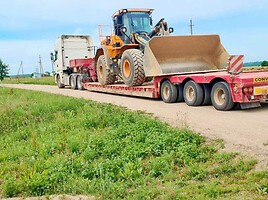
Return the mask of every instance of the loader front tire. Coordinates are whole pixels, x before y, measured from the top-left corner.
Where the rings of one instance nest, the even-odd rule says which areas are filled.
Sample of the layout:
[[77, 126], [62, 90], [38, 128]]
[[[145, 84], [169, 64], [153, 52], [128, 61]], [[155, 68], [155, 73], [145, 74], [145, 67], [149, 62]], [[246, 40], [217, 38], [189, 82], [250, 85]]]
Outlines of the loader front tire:
[[136, 49], [127, 49], [129, 50], [125, 50], [122, 56], [121, 61], [121, 65], [120, 67], [122, 78], [124, 82], [127, 86], [137, 86], [141, 85], [145, 82], [146, 76], [145, 78], [145, 73], [143, 67], [143, 61], [144, 57], [142, 52], [140, 50]]
[[116, 77], [112, 72], [111, 73], [109, 69], [107, 69], [107, 62], [104, 55], [102, 55], [98, 58], [96, 70], [97, 72], [98, 82], [102, 85], [106, 85], [113, 84], [115, 82], [116, 78]]

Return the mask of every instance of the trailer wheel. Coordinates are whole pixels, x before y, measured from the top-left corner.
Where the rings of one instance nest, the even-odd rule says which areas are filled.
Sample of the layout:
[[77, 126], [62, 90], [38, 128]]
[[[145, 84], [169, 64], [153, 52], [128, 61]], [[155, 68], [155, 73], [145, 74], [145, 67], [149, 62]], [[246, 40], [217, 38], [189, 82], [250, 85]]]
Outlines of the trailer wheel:
[[211, 86], [208, 84], [202, 84], [204, 92], [204, 101], [203, 99], [202, 105], [211, 105]]
[[75, 75], [71, 75], [70, 80], [71, 89], [76, 90], [74, 89], [78, 89], [77, 88], [76, 76]]
[[191, 81], [193, 80], [189, 81], [185, 84], [183, 93], [184, 97], [184, 99], [187, 105], [192, 106], [198, 106], [202, 104], [204, 97], [203, 89], [201, 85], [194, 82], [195, 81]]
[[218, 82], [212, 87], [211, 96], [212, 105], [213, 105], [215, 109], [223, 111], [231, 110], [234, 106], [235, 104], [232, 99], [231, 92], [229, 86], [226, 82]]
[[178, 84], [177, 87], [177, 94], [178, 92], [177, 96], [177, 100], [175, 101], [179, 102], [183, 102], [184, 101], [183, 92], [183, 85], [182, 84]]
[[65, 85], [62, 83], [61, 82], [59, 74], [57, 77], [57, 82], [58, 88], [65, 88]]
[[78, 75], [77, 78], [77, 89], [79, 90], [83, 90], [84, 88], [83, 79], [81, 75]]
[[172, 103], [176, 102], [178, 96], [177, 95], [178, 91], [176, 86], [172, 84], [169, 80], [166, 80], [162, 83], [161, 88], [161, 96], [162, 100], [166, 103]]
[[104, 55], [102, 55], [98, 58], [96, 70], [97, 72], [98, 81], [101, 85], [105, 85], [112, 84], [115, 82], [116, 78], [116, 76], [111, 72], [107, 68], [107, 63], [106, 59]]
[[125, 50], [122, 56], [121, 61], [121, 65], [120, 67], [122, 78], [124, 82], [127, 86], [137, 86], [141, 85], [145, 82], [146, 76], [145, 78], [145, 73], [143, 67], [143, 54], [140, 50], [136, 49], [127, 49], [129, 50]]

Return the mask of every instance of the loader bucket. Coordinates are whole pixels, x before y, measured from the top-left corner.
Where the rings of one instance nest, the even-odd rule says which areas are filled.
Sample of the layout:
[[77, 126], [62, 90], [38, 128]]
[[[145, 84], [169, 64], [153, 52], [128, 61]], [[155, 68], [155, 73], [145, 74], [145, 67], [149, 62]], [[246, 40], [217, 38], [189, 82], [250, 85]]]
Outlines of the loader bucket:
[[181, 74], [202, 72], [215, 71], [226, 69], [229, 56], [228, 52], [225, 49], [221, 44], [220, 39], [218, 35], [195, 35], [193, 36], [170, 36], [154, 37], [146, 44], [144, 54], [144, 69], [146, 76], [155, 76], [175, 74]]

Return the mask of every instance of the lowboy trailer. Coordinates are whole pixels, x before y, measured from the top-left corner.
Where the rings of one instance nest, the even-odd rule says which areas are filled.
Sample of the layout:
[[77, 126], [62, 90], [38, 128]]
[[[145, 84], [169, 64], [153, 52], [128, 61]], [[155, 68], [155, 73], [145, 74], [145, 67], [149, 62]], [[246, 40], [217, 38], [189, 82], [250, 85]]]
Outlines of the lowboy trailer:
[[[151, 98], [161, 98], [165, 103], [184, 102], [190, 106], [199, 106], [212, 104], [216, 109], [224, 111], [233, 109], [238, 102], [240, 104], [242, 109], [252, 108], [261, 106], [261, 102], [268, 102], [268, 70], [242, 72], [243, 62], [243, 56], [231, 56], [229, 60], [227, 69], [219, 71], [200, 72], [180, 74], [164, 75], [154, 77], [153, 81], [147, 82], [140, 86], [127, 86], [119, 80], [114, 84], [110, 85], [102, 85], [97, 82], [84, 82], [84, 88], [90, 91], [131, 96]], [[70, 61], [73, 63], [79, 63], [80, 65], [84, 62], [88, 63], [85, 58], [78, 61]], [[94, 78], [96, 81], [96, 72], [93, 72]], [[91, 62], [92, 66], [95, 63]]]

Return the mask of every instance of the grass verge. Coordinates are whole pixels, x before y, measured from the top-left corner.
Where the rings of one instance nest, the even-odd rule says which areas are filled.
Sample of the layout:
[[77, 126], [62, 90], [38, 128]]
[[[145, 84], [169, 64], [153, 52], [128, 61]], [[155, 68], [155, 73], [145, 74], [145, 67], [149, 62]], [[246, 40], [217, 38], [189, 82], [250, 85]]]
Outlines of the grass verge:
[[35, 78], [37, 79], [31, 78], [6, 78], [2, 81], [0, 81], [0, 84], [30, 84], [47, 85], [56, 85], [55, 82], [54, 77], [43, 77], [41, 78]]
[[221, 153], [217, 151], [217, 144], [206, 144], [203, 137], [189, 130], [178, 130], [141, 112], [132, 112], [120, 107], [79, 99], [29, 91], [5, 88], [0, 88], [0, 197], [33, 196], [56, 194], [88, 194], [105, 199], [268, 199], [268, 171], [254, 172], [256, 161], [246, 160], [233, 153]]

